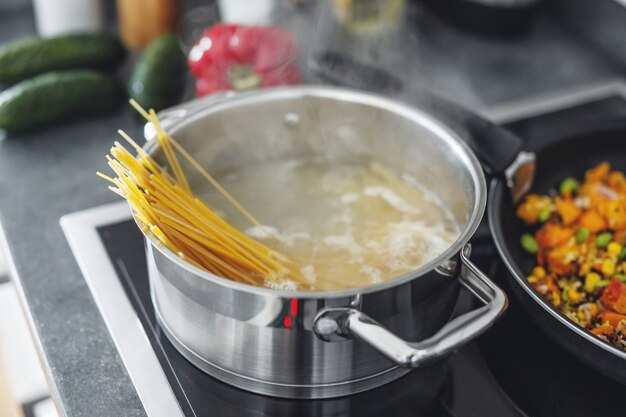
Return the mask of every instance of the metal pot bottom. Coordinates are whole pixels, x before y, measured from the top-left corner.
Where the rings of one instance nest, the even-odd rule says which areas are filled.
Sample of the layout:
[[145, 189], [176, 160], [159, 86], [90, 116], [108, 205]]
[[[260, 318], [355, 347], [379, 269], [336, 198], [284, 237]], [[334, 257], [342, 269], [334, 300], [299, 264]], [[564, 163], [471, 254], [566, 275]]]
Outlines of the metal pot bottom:
[[254, 393], [276, 397], [302, 399], [319, 399], [332, 398], [355, 394], [377, 388], [404, 376], [413, 370], [396, 366], [392, 366], [385, 371], [362, 378], [337, 383], [310, 385], [295, 385], [274, 383], [241, 375], [225, 369], [214, 364], [199, 356], [189, 348], [178, 338], [172, 332], [162, 318], [157, 305], [155, 305], [155, 314], [160, 327], [167, 338], [182, 356], [198, 368], [209, 375], [225, 383]]

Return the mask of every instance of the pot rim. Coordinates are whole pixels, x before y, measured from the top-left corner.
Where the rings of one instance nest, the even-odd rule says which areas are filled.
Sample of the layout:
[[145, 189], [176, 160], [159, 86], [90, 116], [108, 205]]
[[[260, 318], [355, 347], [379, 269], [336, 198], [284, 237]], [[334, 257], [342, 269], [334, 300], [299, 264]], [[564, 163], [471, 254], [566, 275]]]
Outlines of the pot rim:
[[[224, 99], [213, 102], [209, 101], [206, 105], [187, 111], [185, 115], [168, 126], [168, 133], [174, 136], [176, 131], [184, 126], [210, 114], [242, 104], [251, 104], [277, 100], [311, 97], [326, 98], [368, 105], [389, 111], [408, 119], [434, 133], [437, 138], [446, 142], [470, 173], [476, 192], [476, 197], [469, 220], [457, 239], [445, 250], [440, 255], [416, 269], [404, 274], [377, 284], [334, 291], [300, 291], [278, 290], [237, 282], [214, 274], [188, 263], [165, 246], [157, 244], [157, 240], [150, 234], [142, 232], [153, 248], [159, 251], [178, 266], [192, 273], [197, 277], [231, 289], [254, 294], [287, 298], [309, 299], [351, 297], [360, 294], [366, 294], [386, 290], [403, 284], [424, 275], [455, 256], [471, 238], [478, 227], [486, 210], [487, 192], [486, 180], [480, 163], [467, 144], [461, 140], [457, 133], [429, 113], [404, 103], [390, 99], [380, 95], [332, 86], [303, 86], [270, 88], [242, 94], [226, 95]], [[152, 154], [159, 147], [155, 139], [150, 139], [142, 148]], [[131, 209], [132, 217], [139, 226], [140, 224]], [[184, 108], [184, 103], [176, 109]]]

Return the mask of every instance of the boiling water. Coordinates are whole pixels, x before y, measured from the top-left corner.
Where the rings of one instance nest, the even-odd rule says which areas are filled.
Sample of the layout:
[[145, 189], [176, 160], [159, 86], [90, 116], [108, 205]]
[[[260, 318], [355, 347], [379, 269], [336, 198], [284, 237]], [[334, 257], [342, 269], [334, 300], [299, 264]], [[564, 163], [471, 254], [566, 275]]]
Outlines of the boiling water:
[[[370, 161], [334, 161], [308, 159], [304, 160], [273, 161], [250, 166], [216, 176], [219, 182], [264, 225], [265, 231], [253, 226], [215, 190], [202, 194], [203, 198], [233, 225], [272, 248], [290, 257], [300, 265], [300, 272], [315, 290], [335, 290], [366, 286], [402, 275], [433, 259], [446, 249], [459, 236], [459, 231], [451, 216], [433, 194], [409, 176], [401, 177]], [[279, 286], [267, 280], [267, 286], [284, 289], [300, 289], [296, 283], [286, 280]]]

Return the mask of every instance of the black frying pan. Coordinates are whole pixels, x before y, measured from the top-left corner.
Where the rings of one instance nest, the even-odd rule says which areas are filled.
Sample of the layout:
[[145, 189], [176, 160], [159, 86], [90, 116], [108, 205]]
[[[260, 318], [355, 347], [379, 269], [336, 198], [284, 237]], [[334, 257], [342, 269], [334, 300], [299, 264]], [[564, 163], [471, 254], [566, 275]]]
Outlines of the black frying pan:
[[[511, 275], [511, 290], [535, 321], [564, 348], [602, 373], [626, 385], [626, 352], [612, 346], [583, 329], [568, 319], [535, 291], [525, 278], [536, 264], [536, 259], [521, 248], [519, 241], [521, 235], [528, 231], [528, 227], [518, 220], [515, 214], [515, 208], [503, 179], [495, 178], [492, 182], [489, 195], [488, 214], [491, 231], [499, 253]], [[537, 169], [533, 186], [530, 191], [534, 193], [545, 194], [551, 188], [556, 188], [565, 177], [583, 178], [585, 170], [594, 166], [603, 161], [611, 162], [612, 168], [626, 172], [626, 120], [579, 128], [571, 132], [548, 138], [539, 138], [527, 144], [527, 148], [535, 152], [537, 159]]]
[[[327, 52], [315, 56], [309, 63], [312, 70], [318, 77], [328, 82], [395, 95], [428, 111], [454, 129], [471, 147], [493, 177], [489, 195], [488, 214], [491, 232], [499, 252], [510, 273], [511, 287], [515, 296], [539, 325], [562, 346], [583, 361], [609, 377], [626, 385], [626, 352], [618, 349], [598, 338], [572, 322], [539, 295], [525, 279], [535, 264], [535, 257], [528, 254], [521, 248], [519, 241], [522, 234], [528, 230], [516, 216], [512, 195], [519, 195], [520, 184], [506, 179], [505, 171], [521, 159], [522, 146], [536, 155], [536, 171], [530, 192], [542, 194], [557, 186], [566, 177], [582, 178], [585, 170], [603, 161], [609, 161], [614, 168], [626, 172], [626, 120], [608, 122], [598, 125], [573, 128], [571, 132], [566, 132], [547, 138], [541, 138], [525, 144], [510, 132], [466, 110], [424, 91], [411, 91], [407, 94], [400, 79], [380, 69], [364, 64], [344, 55]], [[517, 192], [510, 192], [513, 185]]]

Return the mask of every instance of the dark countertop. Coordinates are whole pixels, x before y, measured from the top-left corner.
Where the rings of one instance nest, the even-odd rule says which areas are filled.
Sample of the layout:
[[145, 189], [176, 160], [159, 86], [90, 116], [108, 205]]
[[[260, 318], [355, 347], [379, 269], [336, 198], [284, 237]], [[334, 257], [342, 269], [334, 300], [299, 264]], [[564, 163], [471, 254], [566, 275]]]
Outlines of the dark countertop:
[[[11, 256], [14, 273], [54, 389], [63, 412], [68, 417], [141, 416], [145, 413], [61, 230], [58, 219], [64, 214], [114, 201], [115, 197], [95, 175], [95, 171], [105, 169], [105, 156], [119, 127], [139, 137], [141, 125], [125, 109], [116, 114], [64, 123], [26, 134], [0, 140], [0, 220]], [[618, 63], [601, 55], [548, 16], [540, 16], [526, 36], [517, 39], [494, 40], [462, 32], [425, 13], [419, 13], [419, 29], [373, 51], [368, 46], [362, 49], [363, 56], [382, 63], [407, 79], [416, 80], [441, 94], [474, 107], [487, 107], [537, 94], [616, 79], [625, 73]], [[3, 11], [0, 5], [0, 42], [34, 33], [31, 10]], [[310, 32], [316, 24], [313, 19], [299, 19], [302, 25], [298, 38], [318, 40], [310, 49], [314, 49], [327, 39], [324, 34]], [[402, 53], [380, 59], [381, 50], [397, 50], [395, 46], [407, 48]]]

